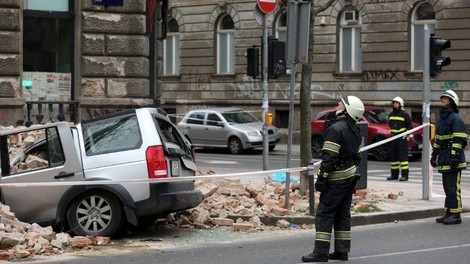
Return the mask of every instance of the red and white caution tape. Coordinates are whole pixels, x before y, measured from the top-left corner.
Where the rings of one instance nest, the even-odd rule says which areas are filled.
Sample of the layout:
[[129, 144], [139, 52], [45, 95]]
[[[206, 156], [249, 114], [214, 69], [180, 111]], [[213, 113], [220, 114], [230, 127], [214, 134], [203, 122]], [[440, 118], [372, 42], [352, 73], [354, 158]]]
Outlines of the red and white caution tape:
[[[322, 162], [318, 161], [311, 166], [279, 169], [274, 170], [258, 171], [237, 173], [219, 174], [195, 176], [176, 177], [152, 179], [138, 179], [120, 180], [76, 181], [70, 181], [60, 180], [52, 182], [33, 182], [11, 183], [0, 183], [0, 187], [10, 188], [11, 187], [34, 187], [57, 186], [93, 185], [125, 184], [152, 183], [177, 182], [221, 178], [234, 178], [249, 177], [265, 175], [270, 175], [274, 173], [284, 172], [286, 173], [299, 172], [309, 170], [317, 170]], [[409, 134], [429, 125], [429, 123], [427, 123], [400, 134], [361, 148], [361, 151], [365, 151]]]

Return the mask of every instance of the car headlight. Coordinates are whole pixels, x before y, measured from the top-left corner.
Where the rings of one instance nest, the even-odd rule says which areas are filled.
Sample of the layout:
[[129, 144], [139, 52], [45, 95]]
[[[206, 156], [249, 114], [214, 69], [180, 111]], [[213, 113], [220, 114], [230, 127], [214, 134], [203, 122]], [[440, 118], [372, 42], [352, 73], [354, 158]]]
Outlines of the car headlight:
[[247, 132], [247, 135], [250, 136], [257, 136], [260, 134], [256, 131], [251, 131], [253, 132]]

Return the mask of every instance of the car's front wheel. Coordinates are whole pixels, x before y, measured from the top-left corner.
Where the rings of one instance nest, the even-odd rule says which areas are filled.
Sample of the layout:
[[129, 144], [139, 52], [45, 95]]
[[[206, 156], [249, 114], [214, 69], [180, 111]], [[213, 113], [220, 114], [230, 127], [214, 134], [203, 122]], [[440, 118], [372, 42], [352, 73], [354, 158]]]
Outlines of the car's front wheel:
[[322, 137], [318, 136], [313, 136], [311, 140], [311, 147], [312, 157], [317, 159], [321, 158], [321, 154], [324, 141]]
[[[390, 159], [390, 153], [389, 144], [387, 143], [380, 145], [370, 150], [372, 154], [374, 159], [378, 161], [389, 161]], [[383, 140], [383, 138], [381, 139], [375, 139], [373, 143]]]
[[241, 139], [235, 138], [237, 137], [233, 137], [229, 139], [228, 146], [229, 152], [232, 154], [241, 154], [243, 151], [243, 146], [240, 140]]
[[93, 192], [85, 193], [73, 201], [67, 210], [67, 221], [71, 230], [74, 234], [83, 236], [87, 235], [96, 236], [112, 236], [118, 233], [124, 221], [122, 221], [123, 216], [121, 206], [116, 197], [108, 193], [95, 191]]

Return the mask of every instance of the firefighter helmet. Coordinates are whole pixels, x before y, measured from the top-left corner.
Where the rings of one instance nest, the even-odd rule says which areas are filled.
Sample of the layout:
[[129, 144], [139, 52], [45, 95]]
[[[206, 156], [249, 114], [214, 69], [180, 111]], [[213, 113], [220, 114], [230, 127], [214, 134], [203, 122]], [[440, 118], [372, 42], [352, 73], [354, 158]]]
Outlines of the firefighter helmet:
[[358, 97], [349, 95], [351, 96], [344, 97], [343, 96], [342, 101], [346, 109], [346, 111], [355, 121], [359, 121], [360, 120], [365, 109], [363, 103]]
[[400, 97], [399, 96], [395, 97], [392, 101], [393, 102], [391, 103], [396, 102], [400, 103], [400, 107], [403, 108], [404, 106], [404, 100]]
[[455, 92], [451, 90], [447, 90], [442, 94], [441, 94], [440, 98], [444, 97], [444, 96], [448, 97], [452, 99], [456, 106], [458, 106], [459, 102], [459, 98]]

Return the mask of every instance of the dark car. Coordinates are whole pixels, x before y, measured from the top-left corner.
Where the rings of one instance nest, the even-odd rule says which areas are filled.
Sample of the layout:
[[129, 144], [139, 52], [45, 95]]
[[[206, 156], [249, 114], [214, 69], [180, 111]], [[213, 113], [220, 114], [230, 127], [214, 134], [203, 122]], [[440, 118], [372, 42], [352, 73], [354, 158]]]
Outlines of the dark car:
[[[368, 124], [368, 145], [382, 140], [391, 137], [391, 134], [389, 130], [389, 112], [382, 108], [373, 106], [366, 106], [365, 111], [361, 119]], [[311, 123], [311, 132], [312, 136], [311, 140], [312, 156], [315, 158], [320, 158], [324, 140], [325, 120], [327, 124], [335, 114], [335, 109], [333, 108], [320, 111]], [[408, 136], [408, 143], [409, 155], [416, 157], [420, 157], [422, 150], [422, 129], [416, 131]], [[368, 150], [368, 154], [374, 156], [372, 157], [379, 161], [386, 161], [390, 160], [389, 144], [384, 144]], [[420, 125], [417, 123], [413, 122], [413, 128]]]

